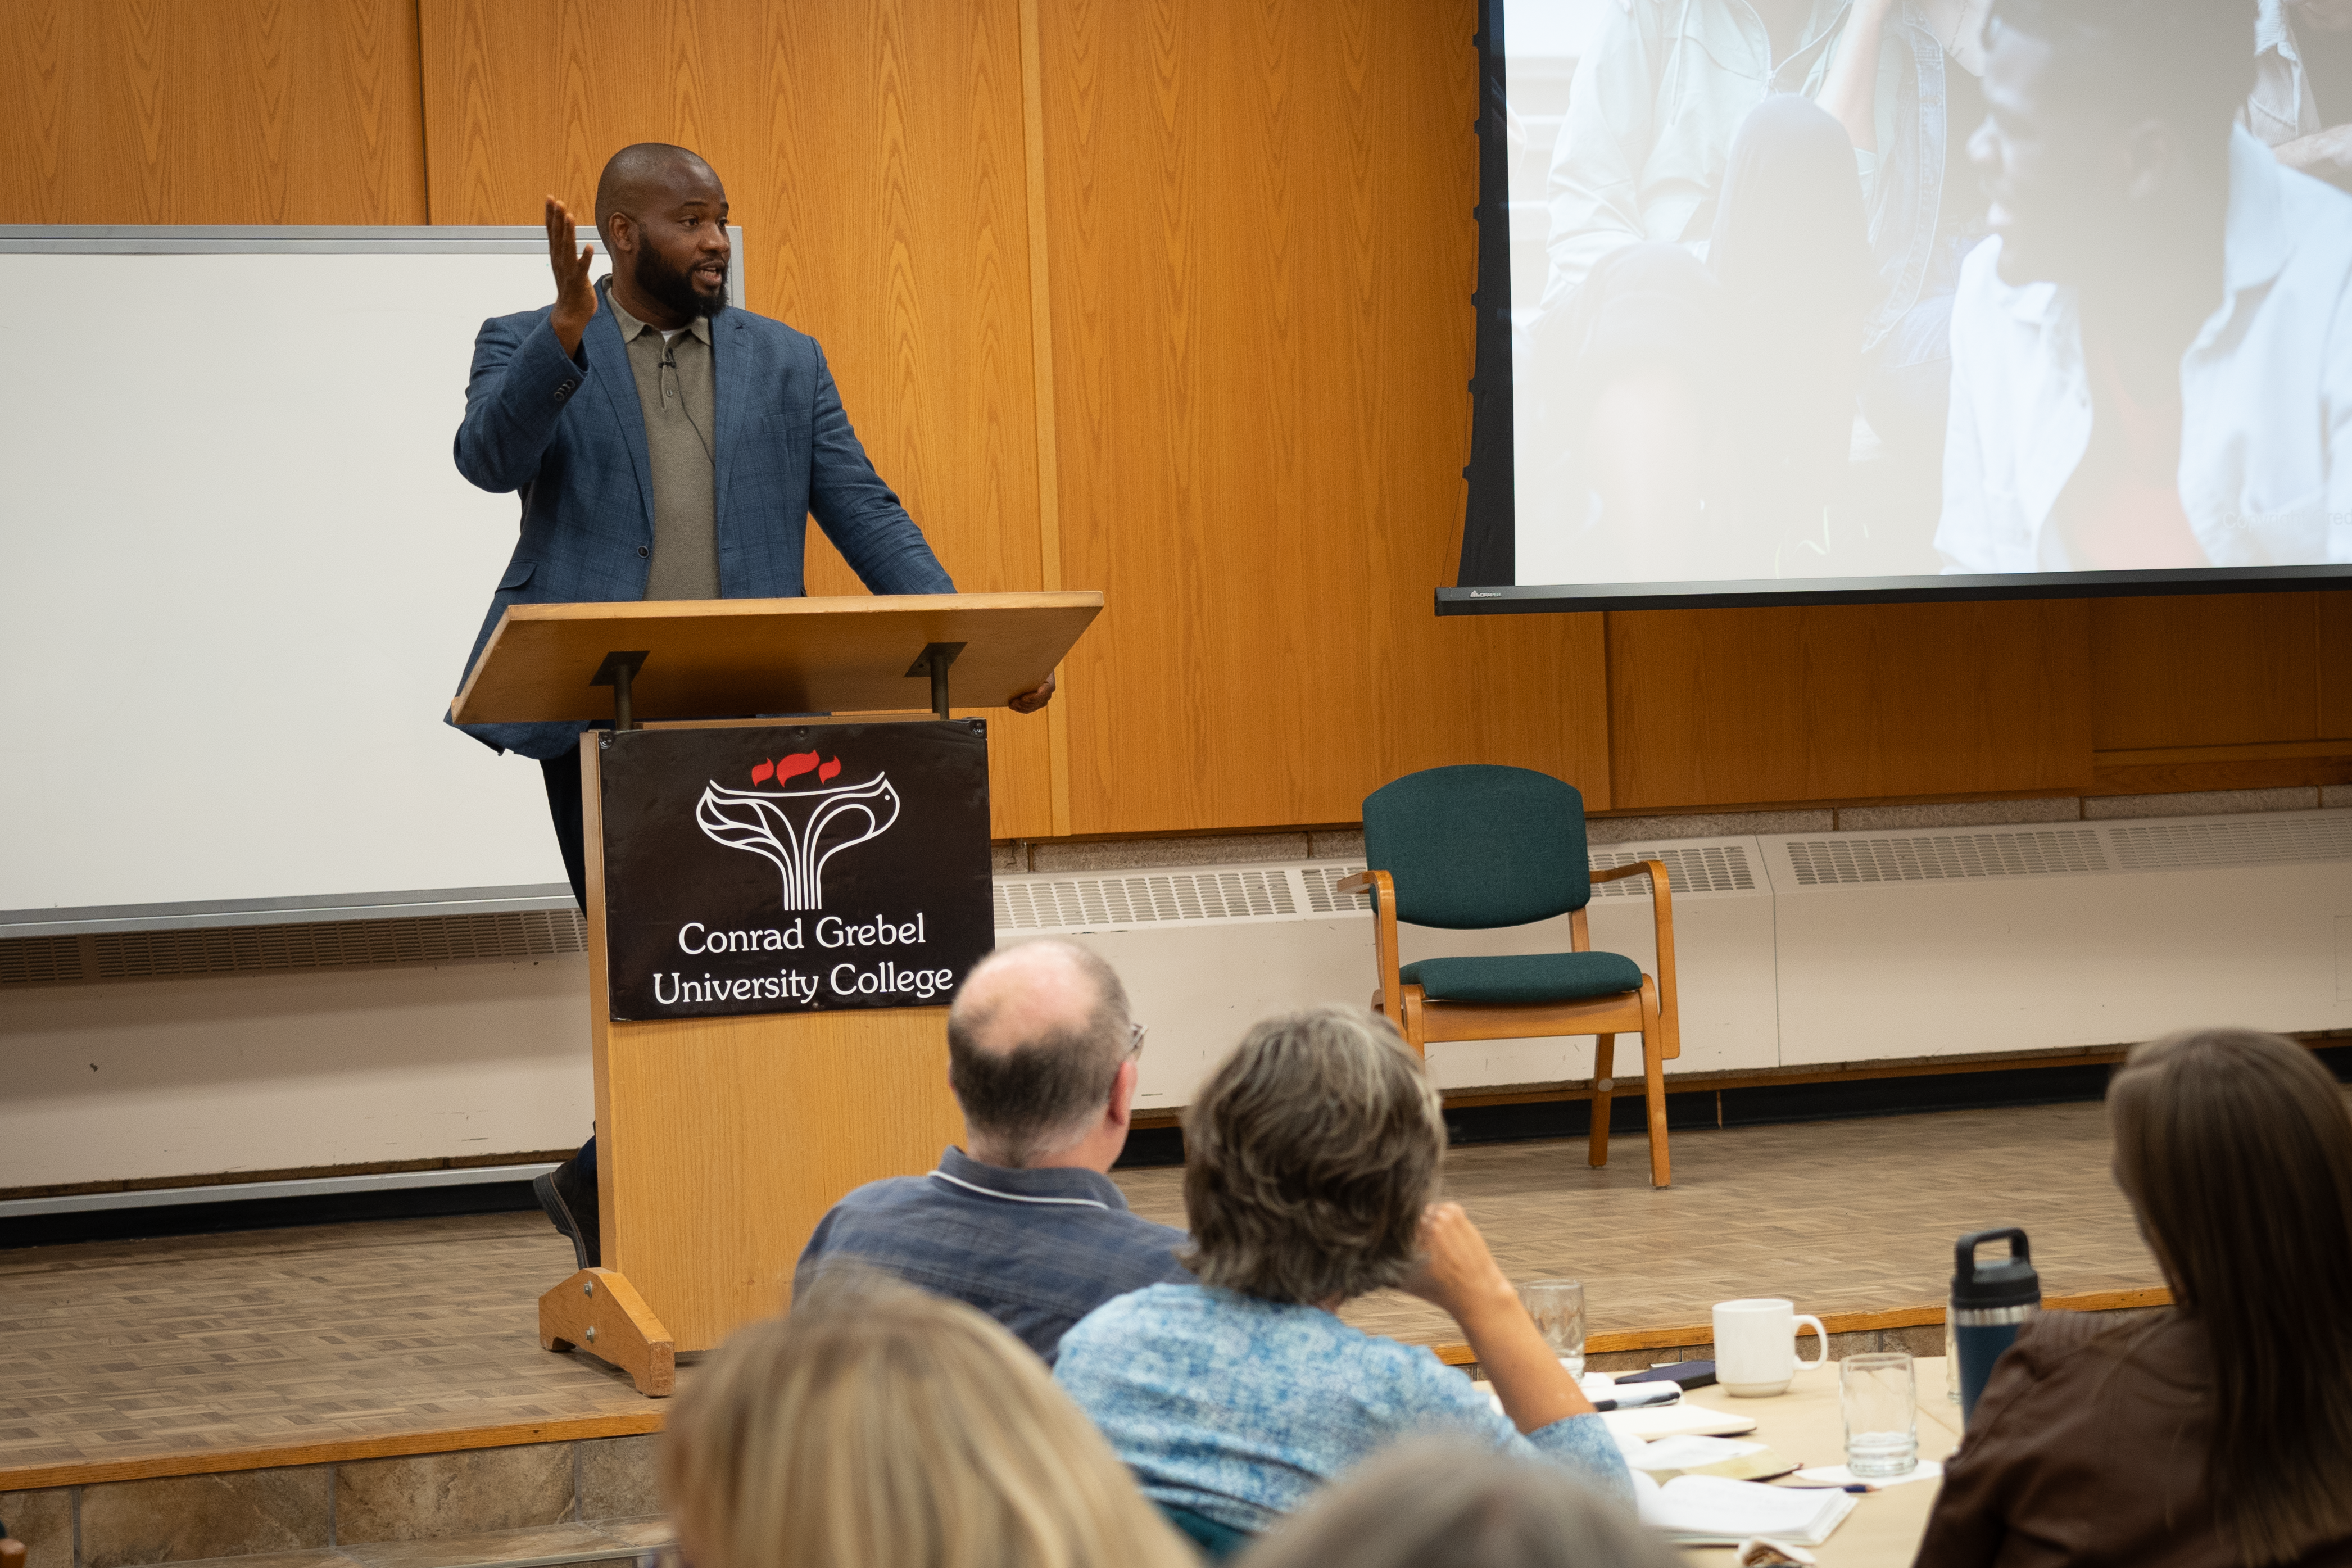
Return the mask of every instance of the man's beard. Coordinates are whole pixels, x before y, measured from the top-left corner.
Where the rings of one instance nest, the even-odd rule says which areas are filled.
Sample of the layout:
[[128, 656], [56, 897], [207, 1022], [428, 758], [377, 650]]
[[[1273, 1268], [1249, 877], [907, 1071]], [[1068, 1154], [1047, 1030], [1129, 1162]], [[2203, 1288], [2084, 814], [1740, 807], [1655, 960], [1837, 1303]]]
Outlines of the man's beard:
[[676, 314], [688, 319], [717, 317], [727, 306], [726, 262], [720, 262], [721, 277], [720, 287], [707, 295], [697, 288], [688, 272], [676, 268], [649, 246], [639, 249], [635, 259], [632, 275], [635, 288]]

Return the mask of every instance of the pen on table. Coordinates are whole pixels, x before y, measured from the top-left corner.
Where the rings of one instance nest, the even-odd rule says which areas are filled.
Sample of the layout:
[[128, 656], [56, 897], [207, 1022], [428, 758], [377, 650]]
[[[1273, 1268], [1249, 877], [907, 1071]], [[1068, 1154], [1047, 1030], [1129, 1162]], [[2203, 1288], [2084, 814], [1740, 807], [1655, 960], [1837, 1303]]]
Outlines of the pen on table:
[[1653, 1394], [1646, 1393], [1623, 1398], [1600, 1398], [1592, 1401], [1594, 1410], [1599, 1413], [1665, 1405], [1680, 1402], [1680, 1390], [1669, 1385], [1653, 1385], [1663, 1387], [1666, 1392]]

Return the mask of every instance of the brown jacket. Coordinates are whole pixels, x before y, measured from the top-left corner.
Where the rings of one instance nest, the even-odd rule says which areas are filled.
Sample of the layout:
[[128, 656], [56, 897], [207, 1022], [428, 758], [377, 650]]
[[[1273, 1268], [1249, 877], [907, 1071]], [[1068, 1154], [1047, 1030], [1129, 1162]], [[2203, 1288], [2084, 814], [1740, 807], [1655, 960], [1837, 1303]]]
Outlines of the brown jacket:
[[[2177, 1315], [2114, 1324], [2092, 1313], [2047, 1312], [2027, 1327], [1989, 1380], [1961, 1450], [1950, 1458], [1916, 1565], [1925, 1568], [2237, 1568], [2237, 1558], [2215, 1523], [2204, 1476], [2211, 1430], [2209, 1358], [2198, 1326]], [[2352, 1540], [2309, 1553], [2296, 1568], [2345, 1568], [2352, 1563]]]

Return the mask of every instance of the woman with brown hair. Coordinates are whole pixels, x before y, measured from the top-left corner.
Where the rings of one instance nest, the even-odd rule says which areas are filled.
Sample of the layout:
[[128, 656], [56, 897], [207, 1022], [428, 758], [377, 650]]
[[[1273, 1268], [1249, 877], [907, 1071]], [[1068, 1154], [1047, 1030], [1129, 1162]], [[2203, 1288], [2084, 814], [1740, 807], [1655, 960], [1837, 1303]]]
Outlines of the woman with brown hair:
[[1034, 1352], [976, 1309], [881, 1279], [835, 1276], [812, 1289], [789, 1317], [761, 1321], [734, 1334], [678, 1397], [663, 1449], [661, 1480], [685, 1562], [697, 1568], [1192, 1568], [1198, 1560], [1143, 1498], [1098, 1434], [1055, 1387]]
[[[1414, 1056], [1389, 1025], [1362, 1009], [1330, 1005], [1260, 1023], [1213, 1078], [1187, 1116], [1185, 1194], [1195, 1244], [1183, 1259], [1200, 1283], [1152, 1286], [1101, 1306], [1066, 1334], [1055, 1373], [1166, 1512], [1204, 1546], [1222, 1551], [1295, 1508], [1317, 1487], [1402, 1436], [1431, 1431], [1570, 1467], [1627, 1499], [1633, 1486], [1617, 1445], [1538, 1331], [1459, 1205], [1433, 1203], [1446, 1136], [1436, 1097]], [[1394, 1284], [1453, 1315], [1500, 1398], [1503, 1410], [1427, 1350], [1362, 1333], [1337, 1317], [1345, 1301]]]
[[1959, 1453], [1950, 1460], [1917, 1563], [1924, 1567], [2133, 1564], [2133, 1568], [2333, 1568], [2352, 1563], [2352, 1120], [2338, 1085], [2306, 1050], [2279, 1037], [2243, 1029], [2179, 1033], [2136, 1048], [2108, 1089], [2115, 1173], [2168, 1280], [2175, 1306], [2151, 1320], [2105, 1326], [2095, 1314], [2049, 1313], [2029, 1325], [1993, 1370]]

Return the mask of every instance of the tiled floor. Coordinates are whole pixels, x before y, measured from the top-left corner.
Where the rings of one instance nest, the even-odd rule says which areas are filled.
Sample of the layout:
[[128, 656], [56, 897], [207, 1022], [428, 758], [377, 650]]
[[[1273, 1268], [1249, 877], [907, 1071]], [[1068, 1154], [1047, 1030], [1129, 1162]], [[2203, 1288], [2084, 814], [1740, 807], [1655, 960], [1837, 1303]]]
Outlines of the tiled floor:
[[[628, 1383], [593, 1360], [541, 1352], [535, 1341], [535, 1296], [571, 1270], [569, 1249], [535, 1213], [394, 1222], [0, 1253], [0, 1491], [29, 1467], [202, 1453], [647, 1411]], [[1447, 1178], [1514, 1277], [1570, 1275], [1587, 1280], [1595, 1331], [1703, 1323], [1711, 1301], [1735, 1294], [1783, 1293], [1814, 1312], [1934, 1303], [1947, 1293], [1952, 1237], [1964, 1230], [2013, 1222], [2028, 1227], [2049, 1293], [2148, 1286], [2161, 1282], [2110, 1179], [2102, 1108], [2082, 1104], [1674, 1134], [1675, 1187], [1650, 1189], [1643, 1139], [1619, 1136], [1609, 1168], [1591, 1171], [1579, 1142], [1474, 1146], [1452, 1156]], [[1430, 1342], [1460, 1337], [1436, 1310], [1392, 1291], [1355, 1305], [1347, 1315], [1365, 1328]], [[1181, 1171], [1120, 1173], [1139, 1211], [1181, 1224]]]
[[[2028, 1230], [2046, 1295], [2161, 1285], [2161, 1277], [2110, 1176], [2103, 1106], [2085, 1103], [1675, 1133], [1671, 1141], [1675, 1185], [1662, 1192], [1648, 1186], [1646, 1140], [1617, 1134], [1606, 1168], [1589, 1168], [1581, 1142], [1469, 1146], [1449, 1156], [1445, 1186], [1481, 1227], [1505, 1270], [1516, 1279], [1569, 1277], [1586, 1281], [1590, 1331], [1599, 1332], [1706, 1323], [1713, 1301], [1741, 1295], [1785, 1295], [1808, 1312], [1870, 1310], [1937, 1303], [1948, 1298], [1954, 1237], [1969, 1230], [2020, 1224]], [[1364, 1329], [1427, 1343], [1461, 1338], [1448, 1318], [1419, 1300], [1391, 1290], [1356, 1302], [1343, 1315]], [[1181, 1170], [1119, 1172], [1119, 1182], [1139, 1213], [1181, 1226]]]
[[0, 1251], [0, 1491], [26, 1467], [308, 1444], [643, 1411], [647, 1404], [623, 1376], [590, 1358], [543, 1352], [536, 1342], [536, 1296], [573, 1270], [571, 1247], [535, 1213], [401, 1221]]

